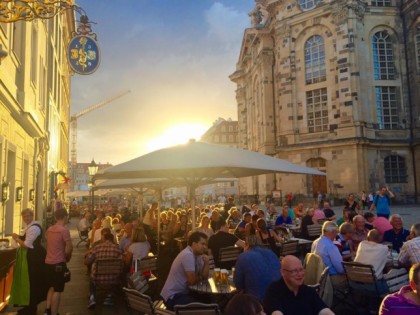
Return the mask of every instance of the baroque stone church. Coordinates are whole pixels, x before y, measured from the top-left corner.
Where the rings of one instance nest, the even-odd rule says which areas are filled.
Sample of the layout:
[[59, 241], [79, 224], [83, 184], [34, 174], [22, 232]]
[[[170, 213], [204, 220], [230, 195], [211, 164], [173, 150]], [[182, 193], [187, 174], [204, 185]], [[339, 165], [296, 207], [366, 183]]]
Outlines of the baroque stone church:
[[312, 196], [320, 192], [339, 197], [352, 193], [375, 191], [382, 185], [388, 185], [401, 201], [412, 202], [419, 193], [420, 177], [420, 1], [411, 0], [255, 0], [256, 6], [250, 14], [252, 26], [244, 31], [243, 41], [235, 72], [229, 78], [237, 84], [236, 94], [239, 126], [239, 146], [246, 149], [253, 150], [326, 172], [327, 176], [288, 175], [282, 174], [261, 176], [242, 180], [240, 184], [247, 193], [267, 197], [274, 191]]

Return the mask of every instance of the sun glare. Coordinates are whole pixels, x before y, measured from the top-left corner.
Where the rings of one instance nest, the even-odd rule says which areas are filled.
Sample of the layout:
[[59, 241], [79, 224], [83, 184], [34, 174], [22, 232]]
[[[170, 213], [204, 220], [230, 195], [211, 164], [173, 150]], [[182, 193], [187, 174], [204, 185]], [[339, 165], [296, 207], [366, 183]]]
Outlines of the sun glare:
[[160, 135], [152, 139], [146, 144], [146, 148], [148, 152], [150, 152], [164, 148], [186, 143], [191, 139], [199, 140], [200, 138], [205, 132], [209, 127], [204, 125], [196, 124], [184, 124], [172, 126], [167, 129]]

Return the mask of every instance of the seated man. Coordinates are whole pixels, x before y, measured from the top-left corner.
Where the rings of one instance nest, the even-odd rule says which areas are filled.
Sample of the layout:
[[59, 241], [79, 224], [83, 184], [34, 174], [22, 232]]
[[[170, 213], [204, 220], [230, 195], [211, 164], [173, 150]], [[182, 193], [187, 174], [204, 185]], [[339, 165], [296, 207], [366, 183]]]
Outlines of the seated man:
[[336, 237], [334, 243], [337, 247], [339, 249], [340, 253], [342, 256], [344, 261], [348, 261], [352, 259], [354, 257], [355, 253], [352, 249], [353, 224], [346, 222], [342, 223], [339, 227], [339, 232], [340, 232]]
[[367, 239], [367, 235], [368, 231], [365, 226], [366, 221], [364, 217], [361, 215], [357, 215], [353, 218], [354, 232], [352, 238], [352, 242], [353, 250], [356, 251], [360, 242]]
[[288, 224], [292, 224], [293, 222], [291, 217], [289, 214], [289, 208], [286, 202], [285, 204], [283, 204], [282, 214], [279, 216], [277, 218], [275, 222], [275, 226], [278, 227]]
[[420, 223], [416, 223], [411, 226], [409, 241], [405, 242], [400, 251], [398, 259], [399, 264], [404, 267], [409, 268], [416, 263], [420, 263]]
[[312, 243], [311, 252], [320, 256], [324, 262], [325, 266], [329, 267], [329, 274], [331, 278], [332, 283], [334, 287], [341, 287], [346, 286], [346, 278], [344, 274], [344, 270], [342, 264], [343, 259], [337, 247], [333, 243], [338, 233], [338, 228], [335, 223], [330, 221], [325, 221], [322, 227], [322, 235]]
[[207, 251], [207, 235], [201, 232], [196, 231], [191, 234], [188, 239], [188, 246], [180, 252], [173, 262], [168, 276], [161, 292], [164, 303], [169, 310], [174, 310], [174, 305], [185, 305], [194, 302], [198, 302], [193, 297], [189, 295], [189, 286], [197, 283], [203, 279], [207, 279], [209, 275], [209, 257], [205, 254]]
[[416, 314], [420, 314], [420, 263], [418, 263], [413, 265], [410, 269], [409, 276], [409, 285], [403, 286], [398, 292], [391, 294], [387, 295], [382, 302], [379, 312], [380, 315], [385, 315]]
[[334, 314], [326, 305], [315, 291], [315, 290], [303, 284], [304, 280], [305, 271], [300, 260], [294, 256], [290, 255], [284, 257], [281, 263], [282, 278], [279, 280], [270, 284], [266, 292], [264, 300], [264, 309], [267, 314], [278, 315], [294, 315], [298, 314], [313, 315], [332, 315]]
[[329, 221], [336, 220], [336, 215], [334, 211], [334, 210], [331, 209], [329, 202], [324, 202], [323, 205], [323, 209], [322, 209], [325, 215], [325, 216]]
[[[104, 233], [101, 235], [102, 239], [102, 242], [98, 242], [90, 251], [85, 258], [85, 265], [92, 265], [91, 273], [90, 286], [90, 297], [89, 301], [88, 308], [93, 308], [96, 303], [96, 285], [99, 281], [102, 284], [110, 284], [112, 285], [118, 282], [117, 276], [103, 275], [96, 275], [96, 266], [95, 262], [99, 259], [110, 258], [117, 258], [122, 260], [122, 253], [118, 246], [114, 242], [114, 236], [110, 232], [108, 228], [109, 233]], [[112, 304], [112, 300], [108, 300], [109, 303]]]
[[237, 226], [234, 233], [238, 238], [245, 239], [245, 228], [247, 224], [251, 222], [251, 219], [252, 215], [248, 212], [247, 212], [243, 215], [243, 219]]
[[293, 211], [296, 217], [297, 218], [301, 218], [305, 215], [304, 212], [304, 205], [303, 203], [299, 203], [294, 209], [293, 207]]
[[262, 247], [262, 240], [254, 235], [250, 235], [247, 239], [244, 252], [240, 254], [235, 265], [234, 282], [237, 289], [242, 290], [259, 298], [262, 299], [269, 284], [280, 279], [280, 265], [277, 256], [269, 249]]
[[222, 248], [236, 245], [242, 247], [245, 245], [244, 241], [239, 239], [239, 238], [232, 234], [228, 233], [228, 229], [226, 221], [220, 219], [216, 226], [216, 233], [209, 238], [208, 243], [208, 247], [210, 251], [209, 254], [213, 256], [214, 260], [216, 266], [222, 268], [229, 269], [233, 266], [219, 263], [219, 252], [220, 248]]
[[387, 242], [392, 243], [393, 249], [399, 253], [402, 246], [405, 241], [406, 241], [410, 234], [410, 231], [407, 230], [403, 228], [403, 221], [401, 216], [397, 214], [395, 214], [390, 217], [390, 223], [392, 227], [392, 229], [390, 229], [384, 232], [383, 241], [383, 242]]
[[83, 218], [79, 221], [78, 228], [82, 236], [88, 236], [88, 233], [92, 225], [91, 221], [90, 223], [91, 215], [89, 212], [86, 212]]
[[381, 240], [381, 235], [378, 230], [374, 229], [369, 231], [367, 240], [362, 241], [359, 245], [354, 261], [363, 264], [372, 265], [375, 271], [376, 279], [383, 279], [383, 272], [387, 261], [388, 251], [388, 247], [384, 245], [380, 244]]
[[382, 238], [385, 232], [393, 228], [392, 227], [392, 226], [387, 218], [383, 217], [378, 217], [374, 215], [374, 214], [370, 212], [366, 212], [364, 215], [365, 220], [371, 225], [381, 234], [381, 238]]

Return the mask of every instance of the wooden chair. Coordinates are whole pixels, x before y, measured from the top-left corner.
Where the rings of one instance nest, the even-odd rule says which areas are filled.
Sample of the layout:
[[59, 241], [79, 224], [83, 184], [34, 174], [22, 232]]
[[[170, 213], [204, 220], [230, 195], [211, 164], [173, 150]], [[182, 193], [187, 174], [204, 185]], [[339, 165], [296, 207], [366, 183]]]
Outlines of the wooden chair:
[[[79, 241], [76, 246], [77, 248], [80, 244], [85, 243], [86, 243], [87, 246], [89, 244], [89, 240], [88, 231], [82, 231], [78, 228]], [[87, 233], [82, 233], [85, 232]]]
[[384, 281], [377, 280], [373, 266], [354, 262], [341, 262], [345, 271], [349, 288], [355, 305], [359, 305], [369, 311], [373, 308], [377, 310], [382, 299], [388, 292], [388, 289], [384, 283]]
[[389, 293], [393, 293], [399, 291], [399, 290], [402, 286], [410, 284], [409, 283], [409, 276], [406, 270], [407, 269], [402, 268], [400, 269], [392, 269], [386, 274], [384, 274], [384, 278], [387, 284]]
[[219, 252], [219, 263], [230, 263], [233, 265], [235, 264], [238, 257], [242, 252], [243, 251], [242, 247], [230, 246], [229, 247], [225, 247], [220, 249]]
[[288, 255], [297, 255], [299, 250], [298, 245], [299, 247], [299, 241], [297, 240], [290, 240], [292, 241], [288, 241], [281, 243], [280, 250], [280, 257]]
[[322, 226], [324, 222], [329, 221], [327, 218], [321, 218], [323, 219], [319, 219], [317, 220], [318, 224]]
[[319, 237], [321, 235], [322, 231], [322, 225], [318, 224], [314, 224], [312, 225], [308, 225], [307, 227], [308, 235], [310, 239], [315, 239]]
[[151, 274], [151, 277], [150, 275], [149, 281], [153, 281], [157, 280], [158, 266], [158, 257], [156, 256], [148, 256], [141, 259], [142, 260], [137, 260], [138, 268], [137, 272], [138, 271], [142, 273], [149, 272], [150, 270]]
[[183, 305], [176, 305], [175, 308], [175, 314], [178, 315], [220, 315], [221, 313], [220, 309], [218, 304], [214, 304], [194, 303], [189, 303], [191, 304]]
[[153, 303], [150, 297], [137, 291], [137, 290], [126, 288], [124, 286], [123, 290], [127, 304], [128, 308], [129, 308], [130, 312], [138, 312], [142, 314], [154, 315], [157, 314], [173, 314], [173, 312], [160, 308], [156, 307], [157, 303]]

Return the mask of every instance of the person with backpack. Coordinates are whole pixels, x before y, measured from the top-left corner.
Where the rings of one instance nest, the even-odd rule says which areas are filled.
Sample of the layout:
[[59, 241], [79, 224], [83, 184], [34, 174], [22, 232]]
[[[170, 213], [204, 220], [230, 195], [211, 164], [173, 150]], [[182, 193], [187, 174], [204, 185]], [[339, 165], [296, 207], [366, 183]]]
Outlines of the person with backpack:
[[47, 295], [47, 286], [45, 285], [46, 271], [46, 267], [44, 262], [46, 255], [46, 250], [41, 243], [42, 235], [42, 228], [39, 222], [34, 220], [34, 211], [30, 208], [26, 208], [21, 213], [23, 222], [27, 225], [22, 236], [13, 232], [12, 237], [19, 246], [17, 257], [16, 267], [14, 275], [11, 293], [10, 304], [15, 304], [24, 307], [17, 312], [18, 315], [32, 315], [37, 313], [37, 305], [46, 299]]
[[392, 191], [391, 192], [387, 186], [382, 186], [380, 190], [376, 195], [370, 208], [370, 211], [374, 211], [376, 208], [376, 213], [378, 217], [384, 217], [388, 219], [390, 215], [390, 198], [394, 198], [395, 196]]

